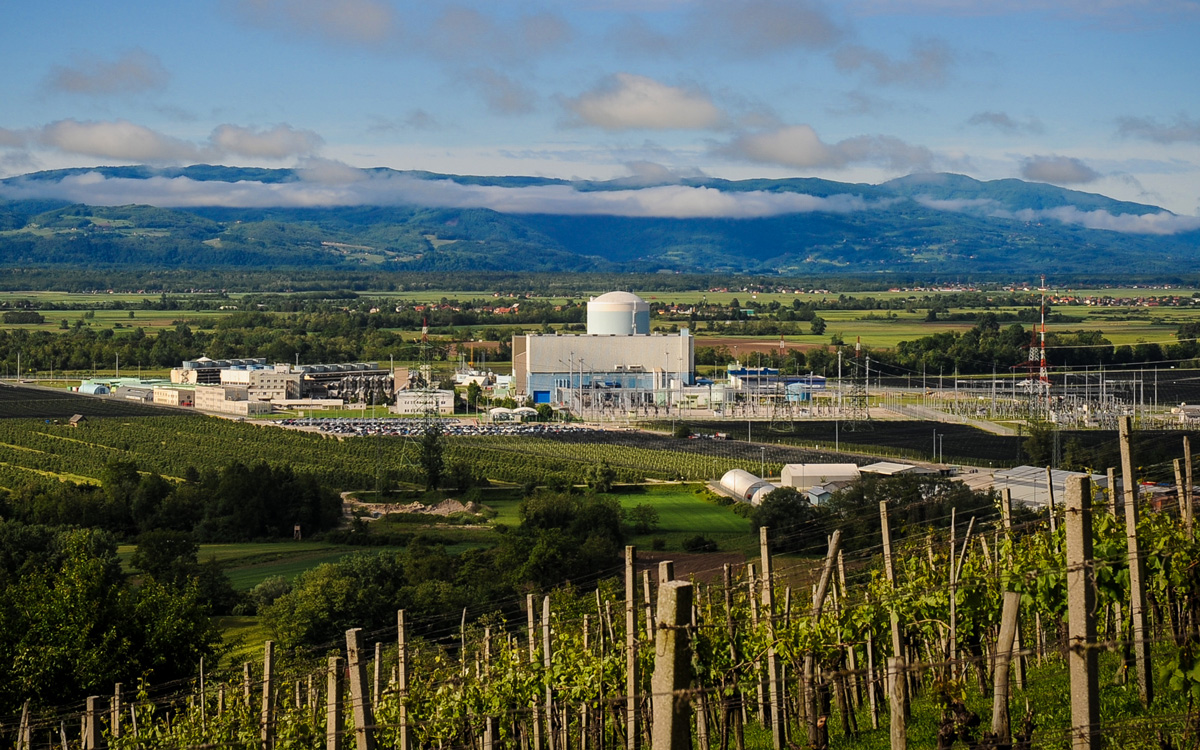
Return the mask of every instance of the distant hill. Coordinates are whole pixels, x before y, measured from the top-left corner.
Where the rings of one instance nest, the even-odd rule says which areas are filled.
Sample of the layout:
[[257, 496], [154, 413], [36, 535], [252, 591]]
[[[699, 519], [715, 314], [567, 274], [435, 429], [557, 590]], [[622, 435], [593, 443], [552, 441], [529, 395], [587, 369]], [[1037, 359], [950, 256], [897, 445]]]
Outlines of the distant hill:
[[[861, 274], [945, 275], [955, 273], [1017, 275], [1051, 268], [1055, 274], [1119, 275], [1131, 268], [1143, 275], [1200, 272], [1200, 220], [1175, 216], [1156, 207], [1021, 180], [980, 181], [954, 174], [912, 175], [877, 185], [802, 179], [732, 181], [704, 178], [646, 184], [623, 180], [578, 182], [532, 177], [479, 177], [374, 169], [330, 182], [297, 170], [198, 165], [180, 168], [102, 167], [41, 172], [0, 181], [0, 266], [156, 266], [166, 268], [328, 268], [408, 271], [711, 272], [800, 275]], [[126, 194], [135, 196], [134, 205], [85, 205], [117, 202]], [[318, 206], [324, 194], [340, 205]]]

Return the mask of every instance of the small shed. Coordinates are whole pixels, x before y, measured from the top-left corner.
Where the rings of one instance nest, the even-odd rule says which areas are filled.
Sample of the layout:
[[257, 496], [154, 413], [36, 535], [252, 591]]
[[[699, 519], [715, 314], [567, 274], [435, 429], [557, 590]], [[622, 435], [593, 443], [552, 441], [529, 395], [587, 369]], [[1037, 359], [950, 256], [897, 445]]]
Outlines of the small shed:
[[86, 416], [79, 414], [74, 414], [69, 420], [68, 425], [74, 428], [79, 426], [86, 422], [87, 420]]

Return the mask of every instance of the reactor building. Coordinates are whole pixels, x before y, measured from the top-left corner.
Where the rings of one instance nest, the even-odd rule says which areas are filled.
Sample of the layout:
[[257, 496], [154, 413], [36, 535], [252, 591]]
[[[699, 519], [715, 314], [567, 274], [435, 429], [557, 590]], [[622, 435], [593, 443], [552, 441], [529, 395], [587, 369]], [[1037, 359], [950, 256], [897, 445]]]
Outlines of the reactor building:
[[667, 406], [674, 402], [671, 393], [693, 383], [694, 363], [694, 340], [687, 328], [670, 335], [650, 334], [650, 307], [644, 300], [632, 293], [615, 291], [590, 299], [587, 306], [587, 335], [527, 334], [513, 336], [512, 343], [514, 391], [532, 398], [535, 403], [547, 403], [583, 413], [638, 409]]

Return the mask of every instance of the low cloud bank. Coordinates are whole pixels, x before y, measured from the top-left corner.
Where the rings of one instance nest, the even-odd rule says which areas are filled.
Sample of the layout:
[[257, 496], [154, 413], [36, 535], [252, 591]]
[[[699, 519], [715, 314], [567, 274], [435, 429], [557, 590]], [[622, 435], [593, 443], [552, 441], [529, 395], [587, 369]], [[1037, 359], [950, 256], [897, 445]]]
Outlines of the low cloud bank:
[[926, 207], [938, 210], [981, 214], [989, 217], [1029, 222], [1055, 221], [1064, 224], [1128, 234], [1143, 234], [1165, 236], [1200, 230], [1200, 217], [1178, 215], [1165, 211], [1143, 214], [1122, 213], [1116, 214], [1103, 210], [1084, 211], [1072, 206], [1063, 206], [1046, 209], [1025, 209], [1014, 211], [1006, 209], [992, 199], [976, 199], [950, 200], [918, 197], [917, 201]]
[[[187, 177], [115, 178], [92, 172], [69, 176], [57, 181], [19, 178], [0, 184], [0, 199], [56, 199], [91, 205], [145, 204], [171, 208], [218, 207], [246, 208], [359, 206], [418, 206], [432, 208], [482, 208], [510, 214], [594, 215], [655, 218], [760, 218], [800, 213], [847, 213], [885, 210], [897, 199], [869, 200], [851, 193], [822, 197], [800, 193], [755, 191], [735, 192], [706, 187], [664, 185], [604, 191], [580, 191], [567, 184], [515, 187], [458, 184], [450, 180], [428, 180], [401, 174], [372, 174], [334, 162], [316, 161], [298, 172], [300, 179], [284, 183], [198, 181]], [[1179, 216], [1165, 211], [1148, 214], [1114, 214], [1104, 210], [1086, 211], [1070, 206], [1049, 209], [1012, 211], [988, 199], [944, 200], [921, 197], [916, 201], [938, 211], [963, 212], [1027, 222], [1050, 221], [1096, 229], [1135, 234], [1168, 235], [1200, 230], [1200, 217]]]
[[427, 180], [401, 175], [377, 177], [355, 181], [301, 181], [282, 183], [196, 181], [186, 177], [112, 178], [93, 172], [70, 176], [56, 182], [18, 179], [0, 187], [0, 196], [11, 199], [54, 198], [92, 205], [148, 204], [163, 207], [316, 207], [369, 205], [389, 206], [412, 205], [435, 208], [484, 208], [511, 214], [597, 215], [672, 218], [756, 218], [793, 213], [822, 212], [849, 213], [871, 207], [859, 196], [841, 195], [824, 198], [799, 193], [725, 192], [714, 188], [673, 185], [624, 190], [580, 192], [568, 185], [517, 187], [462, 185], [449, 180]]

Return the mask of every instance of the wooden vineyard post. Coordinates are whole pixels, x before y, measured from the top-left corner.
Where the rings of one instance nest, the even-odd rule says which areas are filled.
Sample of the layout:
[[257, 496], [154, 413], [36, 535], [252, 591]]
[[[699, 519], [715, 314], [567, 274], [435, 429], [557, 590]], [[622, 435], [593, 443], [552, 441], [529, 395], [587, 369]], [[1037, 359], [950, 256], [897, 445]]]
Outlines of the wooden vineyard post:
[[[736, 633], [733, 616], [733, 597], [732, 578], [730, 565], [726, 563], [723, 568], [724, 599], [727, 635], [729, 639], [729, 644], [731, 664], [736, 665], [740, 664], [740, 656], [737, 644]], [[732, 693], [729, 697], [726, 709], [726, 727], [732, 720], [737, 750], [744, 750], [744, 740], [742, 718], [743, 698], [735, 677], [732, 682]]]
[[769, 539], [769, 528], [760, 526], [760, 551], [762, 571], [762, 603], [767, 626], [768, 647], [767, 652], [767, 664], [769, 687], [769, 720], [774, 750], [782, 750], [786, 743], [785, 730], [781, 715], [782, 687], [780, 677], [780, 666], [776, 643], [775, 620], [773, 588], [773, 570]]
[[[538, 664], [535, 631], [534, 597], [531, 593], [526, 596], [528, 653], [530, 665], [535, 668]], [[534, 699], [531, 713], [532, 733], [532, 750], [541, 750], [542, 745], [541, 738], [541, 723], [539, 701]], [[597, 588], [597, 597], [600, 592]]]
[[1183, 441], [1183, 445], [1185, 465], [1185, 493], [1186, 501], [1185, 505], [1184, 522], [1189, 538], [1194, 538], [1193, 519], [1193, 473], [1192, 460], [1190, 448], [1190, 437], [1184, 436]]
[[375, 645], [373, 664], [372, 697], [371, 705], [373, 713], [378, 710], [381, 693], [382, 669], [383, 658], [382, 651], [383, 646], [382, 641], [377, 641]]
[[907, 692], [906, 663], [903, 657], [889, 657], [887, 661], [888, 684], [890, 709], [890, 750], [907, 750], [907, 740], [906, 717], [904, 708], [907, 704]]
[[20, 707], [20, 723], [17, 727], [17, 750], [32, 750], [34, 747], [34, 735], [29, 725], [29, 701], [25, 701], [22, 707]]
[[[1015, 628], [1014, 637], [1014, 649], [1018, 652], [1014, 666], [1017, 688], [1023, 691], [1026, 687], [1026, 657], [1022, 652], [1021, 626], [1018, 618]], [[1012, 529], [1012, 514], [1011, 491], [1005, 487], [1001, 492], [1001, 511], [1006, 539], [1008, 543], [1009, 555], [1007, 562], [1011, 565], [1011, 551], [1013, 542]]]
[[[814, 658], [812, 653], [807, 653], [804, 659], [804, 679], [808, 741], [810, 746], [817, 747], [818, 743], [820, 705], [816, 693]], [[810, 615], [812, 626], [816, 628], [822, 615], [824, 601], [833, 570], [834, 564], [838, 557], [842, 530], [838, 529], [831, 536], [822, 572], [813, 597]]]
[[626, 703], [625, 707], [626, 737], [626, 750], [637, 750], [639, 744], [636, 665], [637, 660], [636, 607], [636, 578], [635, 574], [636, 548], [631, 545], [625, 547], [625, 585], [626, 667]]
[[546, 679], [544, 694], [544, 703], [547, 744], [552, 750], [556, 750], [559, 746], [556, 740], [554, 716], [554, 696], [550, 678], [552, 670], [551, 615], [551, 603], [550, 598], [547, 594], [543, 600], [542, 618], [543, 658], [543, 668]]
[[122, 683], [115, 683], [114, 688], [113, 697], [110, 706], [110, 734], [113, 739], [121, 738], [122, 691], [123, 687]]
[[408, 708], [407, 704], [408, 694], [409, 672], [407, 642], [407, 626], [405, 610], [401, 609], [397, 613], [397, 702], [398, 706], [397, 719], [399, 727], [398, 750], [409, 750], [411, 744], [408, 721]]
[[[878, 686], [876, 678], [874, 637], [872, 630], [868, 629], [866, 634], [867, 680], [867, 691], [873, 729], [879, 729], [879, 711]], [[865, 598], [865, 603], [870, 604], [870, 597], [869, 592]]]
[[342, 711], [343, 697], [343, 683], [341, 678], [344, 666], [342, 658], [338, 656], [330, 656], [328, 660], [327, 672], [326, 713], [326, 739], [325, 744], [326, 750], [339, 750], [340, 739], [344, 731], [344, 720]]
[[499, 723], [497, 717], [487, 715], [484, 719], [483, 746], [483, 750], [496, 750], [499, 733]]
[[[650, 570], [643, 571], [643, 599], [645, 611], [646, 631], [646, 636], [649, 640], [654, 638], [654, 619], [652, 601], [652, 588], [650, 578]], [[660, 583], [663, 579], [660, 576]]]
[[274, 672], [274, 642], [266, 641], [264, 648], [260, 738], [262, 750], [270, 750], [273, 746], [275, 730], [274, 723], [274, 702], [272, 693]]
[[1052, 536], [1057, 532], [1057, 524], [1054, 492], [1051, 466], [1046, 466], [1046, 480], [1049, 514], [1049, 527]]
[[948, 655], [950, 663], [950, 673], [951, 679], [957, 679], [959, 672], [957, 641], [957, 615], [955, 570], [956, 534], [956, 509], [952, 507], [949, 534], [949, 602]]
[[101, 710], [99, 696], [90, 696], [86, 699], [82, 738], [83, 750], [98, 750], [100, 737], [99, 724], [99, 718]]
[[363, 659], [364, 639], [362, 628], [354, 628], [346, 632], [348, 670], [351, 690], [351, 702], [354, 724], [354, 733], [357, 750], [375, 750], [374, 726], [374, 720], [367, 694], [366, 675], [366, 666]]
[[655, 663], [652, 679], [653, 707], [652, 742], [653, 750], [691, 750], [690, 703], [687, 692], [690, 686], [691, 651], [687, 636], [693, 597], [692, 584], [680, 581], [660, 582], [658, 593]]
[[[895, 575], [886, 501], [880, 501], [881, 529], [885, 571], [885, 576], [890, 586], [894, 591], [895, 583]], [[904, 653], [898, 614], [893, 603], [888, 603], [893, 653], [893, 657], [903, 657]], [[900, 693], [907, 701], [907, 690]], [[907, 716], [907, 704], [903, 708]], [[892, 692], [889, 688], [889, 700]]]
[[1010, 666], [1019, 616], [1021, 594], [1011, 591], [1005, 591], [1003, 599], [1000, 630], [996, 647], [996, 658], [995, 662], [992, 731], [1003, 746], [1010, 742], [1011, 735], [1011, 726], [1009, 712], [1009, 682]]
[[243, 667], [243, 696], [246, 707], [251, 707], [252, 690], [251, 667], [249, 662], [244, 662]]
[[1140, 554], [1137, 532], [1138, 513], [1137, 502], [1137, 487], [1134, 476], [1131, 447], [1131, 419], [1126, 416], [1120, 418], [1119, 427], [1123, 482], [1125, 497], [1125, 518], [1131, 598], [1130, 605], [1131, 633], [1139, 695], [1144, 706], [1149, 707], [1153, 701], [1153, 689], [1149, 637], [1146, 627], [1146, 594], [1143, 564]]
[[23, 705], [18, 732], [16, 750], [32, 750], [32, 734], [30, 720], [30, 703], [27, 699]]
[[1182, 463], [1180, 459], [1173, 459], [1173, 466], [1176, 481], [1177, 495], [1180, 521], [1183, 521], [1185, 514], [1185, 485], [1183, 477]]
[[[851, 642], [848, 649], [847, 658], [847, 664], [849, 671], [848, 680], [852, 704], [857, 709], [861, 704], [861, 698], [859, 688], [857, 654], [857, 646]], [[837, 555], [838, 579], [842, 600], [848, 595], [843, 552], [839, 550]]]
[[[1068, 653], [1071, 694], [1072, 747], [1076, 750], [1097, 750], [1101, 745], [1099, 714], [1098, 660], [1096, 649], [1095, 606], [1095, 578], [1092, 555], [1092, 525], [1090, 503], [1091, 487], [1089, 477], [1068, 477], [1067, 484], [1067, 537]], [[1122, 418], [1122, 448], [1127, 444], [1126, 418]], [[1127, 509], [1132, 506], [1127, 497]]]

